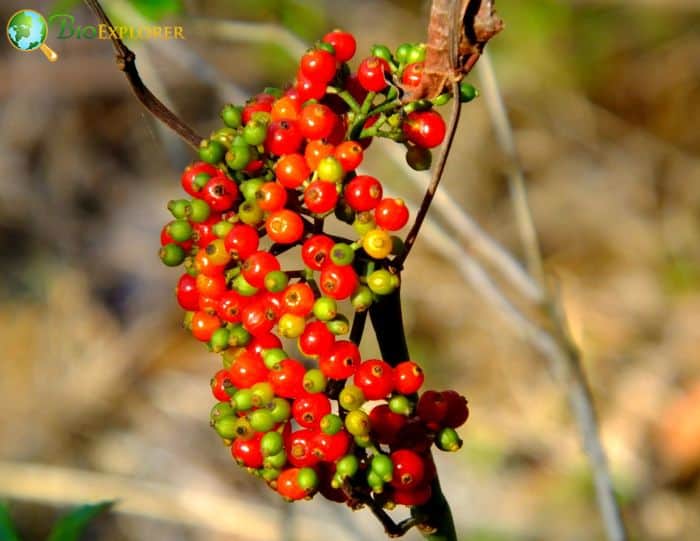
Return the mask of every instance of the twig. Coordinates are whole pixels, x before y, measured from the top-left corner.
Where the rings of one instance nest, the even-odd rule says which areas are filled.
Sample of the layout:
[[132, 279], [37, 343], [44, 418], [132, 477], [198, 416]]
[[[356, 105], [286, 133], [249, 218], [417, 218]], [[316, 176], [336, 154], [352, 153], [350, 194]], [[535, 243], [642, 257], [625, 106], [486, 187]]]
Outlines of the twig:
[[111, 30], [110, 37], [116, 54], [117, 64], [120, 70], [124, 72], [136, 97], [151, 113], [174, 131], [191, 146], [196, 149], [203, 138], [196, 134], [190, 127], [185, 124], [148, 89], [141, 79], [135, 64], [135, 55], [123, 42], [118, 36], [109, 18], [104, 11], [98, 0], [85, 0], [86, 4], [93, 12], [101, 23], [105, 24]]
[[616, 498], [604, 448], [600, 439], [598, 422], [591, 392], [581, 360], [580, 352], [570, 337], [565, 319], [545, 280], [542, 257], [533, 218], [528, 204], [523, 170], [518, 158], [512, 131], [494, 72], [487, 55], [481, 65], [482, 88], [499, 142], [508, 158], [507, 173], [518, 226], [527, 256], [531, 272], [545, 294], [544, 305], [554, 329], [551, 334], [535, 328], [531, 323], [528, 329], [532, 342], [548, 357], [554, 370], [567, 385], [568, 397], [593, 474], [598, 502], [608, 537], [611, 541], [625, 541], [627, 536], [619, 505]]

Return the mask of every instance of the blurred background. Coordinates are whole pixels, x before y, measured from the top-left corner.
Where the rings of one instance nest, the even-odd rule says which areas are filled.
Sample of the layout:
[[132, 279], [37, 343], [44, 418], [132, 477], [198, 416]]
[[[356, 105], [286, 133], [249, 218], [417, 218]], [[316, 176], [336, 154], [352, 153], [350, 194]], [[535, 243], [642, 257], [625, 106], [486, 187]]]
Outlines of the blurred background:
[[[0, 45], [0, 230], [0, 491], [26, 540], [43, 539], [55, 518], [73, 504], [120, 497], [117, 510], [95, 522], [87, 540], [383, 540], [381, 528], [367, 511], [355, 512], [319, 499], [289, 506], [235, 465], [208, 424], [209, 378], [220, 362], [184, 331], [172, 292], [178, 273], [161, 265], [156, 256], [160, 228], [168, 219], [165, 202], [180, 195], [179, 172], [193, 153], [142, 109], [114, 64], [110, 43], [96, 40], [56, 40], [47, 41], [61, 56], [56, 63]], [[498, 0], [497, 7], [507, 28], [488, 45], [513, 125], [548, 270], [554, 275], [593, 387], [616, 487], [633, 540], [700, 540], [700, 87], [700, 4], [695, 0]], [[462, 430], [464, 451], [437, 457], [446, 490], [464, 541], [587, 540], [604, 538], [590, 476], [564, 393], [545, 363], [463, 279], [452, 260], [443, 258], [426, 240], [418, 241], [403, 278], [412, 357], [427, 366], [427, 387], [455, 388], [469, 398], [473, 416]], [[309, 44], [336, 26], [356, 33], [362, 55], [377, 41], [391, 46], [424, 39], [429, 2], [408, 0], [303, 1], [299, 0], [103, 0], [104, 7], [120, 25], [155, 20], [183, 25], [184, 42], [132, 42], [145, 83], [201, 134], [215, 128], [220, 105], [290, 81], [296, 69], [283, 35], [247, 25], [252, 32], [213, 31], [213, 22], [275, 23]], [[463, 108], [462, 121], [443, 187], [491, 233], [520, 257], [503, 163], [482, 98]], [[0, 11], [3, 22], [17, 9], [31, 7], [46, 13], [73, 12], [79, 24], [95, 24], [82, 3], [3, 0]], [[404, 168], [375, 149], [369, 169], [407, 199], [416, 201], [420, 192], [403, 180]]]

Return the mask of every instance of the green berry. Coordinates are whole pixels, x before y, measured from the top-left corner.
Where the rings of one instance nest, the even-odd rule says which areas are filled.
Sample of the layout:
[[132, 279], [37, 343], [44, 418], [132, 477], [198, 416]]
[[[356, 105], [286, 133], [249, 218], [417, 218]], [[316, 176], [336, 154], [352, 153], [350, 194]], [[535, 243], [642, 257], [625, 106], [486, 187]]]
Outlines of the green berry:
[[290, 404], [287, 400], [283, 398], [278, 397], [273, 399], [272, 403], [270, 404], [269, 408], [274, 418], [276, 423], [282, 422], [286, 420], [290, 417], [291, 413], [291, 408]]
[[266, 468], [271, 468], [280, 469], [284, 467], [287, 461], [287, 453], [283, 450], [273, 455], [265, 456], [263, 463]]
[[266, 138], [268, 129], [266, 124], [255, 120], [250, 120], [243, 129], [243, 137], [248, 145], [255, 146], [262, 144]]
[[253, 405], [256, 407], [261, 407], [270, 403], [274, 397], [274, 390], [272, 386], [269, 382], [259, 382], [251, 386], [250, 389], [253, 395]]
[[337, 303], [335, 299], [322, 296], [316, 300], [313, 306], [313, 313], [315, 317], [321, 321], [328, 321], [334, 318], [337, 314]]
[[192, 222], [198, 223], [206, 221], [209, 217], [211, 213], [210, 206], [203, 200], [195, 198], [189, 201], [186, 211], [187, 218]]
[[263, 350], [262, 355], [263, 360], [267, 368], [271, 370], [275, 369], [279, 364], [283, 360], [289, 358], [289, 356], [283, 349], [275, 348]]
[[192, 225], [186, 220], [182, 219], [178, 219], [170, 222], [167, 227], [167, 232], [175, 242], [185, 242], [191, 239], [193, 232]]
[[345, 419], [345, 427], [350, 434], [354, 436], [365, 436], [369, 434], [370, 430], [370, 421], [367, 413], [360, 409], [353, 409], [355, 410], [349, 411]]
[[193, 183], [197, 190], [198, 191], [202, 189], [209, 181], [213, 177], [207, 173], [202, 172], [196, 175]]
[[350, 411], [360, 408], [366, 400], [364, 394], [360, 388], [354, 385], [350, 384], [344, 387], [340, 393], [338, 399], [339, 405], [344, 409]]
[[240, 438], [244, 440], [247, 440], [253, 437], [255, 433], [247, 418], [243, 417], [238, 417], [235, 421], [235, 430], [236, 438]]
[[168, 202], [167, 208], [173, 215], [177, 219], [182, 219], [186, 218], [186, 212], [189, 201], [184, 199], [178, 200], [172, 200]]
[[462, 103], [466, 103], [474, 99], [479, 96], [479, 91], [472, 85], [464, 81], [460, 82], [460, 100]]
[[299, 470], [297, 478], [297, 482], [300, 488], [304, 490], [309, 493], [313, 491], [317, 488], [319, 481], [318, 475], [315, 470], [309, 467], [304, 467]]
[[426, 45], [423, 43], [419, 43], [421, 44], [414, 45], [407, 54], [406, 61], [409, 64], [420, 62], [424, 62], [426, 55]]
[[336, 336], [346, 334], [350, 331], [350, 324], [348, 318], [343, 314], [338, 313], [335, 318], [325, 323], [330, 332]]
[[232, 285], [234, 290], [240, 294], [247, 297], [255, 295], [258, 291], [258, 289], [248, 283], [245, 279], [242, 274], [240, 274], [234, 278]]
[[199, 158], [203, 161], [211, 164], [215, 164], [221, 162], [225, 155], [226, 149], [221, 143], [215, 140], [204, 140], [200, 143], [199, 152]]
[[378, 295], [387, 295], [394, 291], [398, 285], [398, 277], [385, 269], [379, 269], [372, 272], [367, 278], [367, 284], [372, 292]]
[[179, 245], [172, 243], [168, 243], [160, 248], [159, 252], [159, 256], [161, 260], [165, 265], [173, 267], [182, 264], [186, 255], [184, 249]]
[[286, 273], [280, 270], [277, 270], [269, 272], [265, 275], [264, 283], [265, 287], [269, 292], [276, 293], [283, 291], [287, 287], [289, 279]]
[[237, 431], [236, 431], [238, 424], [237, 425], [238, 418], [234, 416], [228, 416], [220, 418], [216, 421], [213, 426], [216, 431], [220, 437], [227, 439], [235, 439], [238, 435]]
[[236, 131], [233, 129], [228, 127], [224, 127], [217, 130], [211, 135], [210, 139], [214, 140], [220, 143], [225, 147], [228, 148], [231, 146], [233, 141], [236, 136]]
[[391, 411], [398, 414], [402, 415], [407, 416], [411, 415], [413, 411], [413, 404], [409, 398], [404, 395], [396, 395], [390, 398], [388, 405]]
[[253, 406], [253, 392], [249, 389], [238, 389], [234, 394], [232, 398], [232, 402], [235, 406], [238, 411], [246, 411], [250, 410]]
[[249, 332], [240, 324], [237, 324], [230, 327], [229, 345], [236, 347], [237, 346], [244, 346], [248, 344], [252, 338]]
[[303, 386], [305, 391], [311, 394], [323, 392], [325, 390], [327, 383], [327, 378], [320, 369], [314, 368], [306, 371], [303, 380]]
[[374, 45], [371, 49], [371, 55], [385, 60], [391, 64], [394, 60], [391, 52], [389, 48], [383, 45]]
[[424, 171], [430, 169], [432, 161], [432, 154], [430, 150], [418, 146], [412, 145], [407, 148], [406, 156], [405, 157], [408, 165], [413, 169], [417, 171]]
[[233, 416], [235, 413], [235, 408], [228, 402], [219, 402], [213, 406], [210, 412], [210, 421], [213, 425], [218, 420], [225, 417]]
[[383, 492], [383, 487], [384, 483], [381, 477], [372, 470], [370, 469], [367, 474], [367, 483], [372, 491], [378, 494]]
[[453, 428], [446, 427], [443, 428], [437, 433], [435, 441], [436, 446], [441, 450], [451, 452], [458, 451], [462, 446], [463, 442], [457, 433]]
[[225, 238], [233, 227], [233, 224], [227, 221], [223, 220], [216, 223], [213, 227], [213, 231], [216, 236], [221, 239]]
[[267, 432], [271, 430], [276, 423], [269, 409], [261, 408], [253, 411], [248, 414], [248, 419], [253, 429], [257, 432]]
[[372, 305], [373, 301], [373, 295], [371, 291], [367, 286], [361, 285], [354, 292], [351, 297], [351, 303], [355, 311], [361, 312], [366, 310]]
[[396, 58], [400, 64], [408, 64], [408, 58], [409, 54], [413, 48], [415, 44], [407, 43], [403, 43], [397, 48], [396, 53]]
[[370, 231], [376, 228], [376, 226], [372, 212], [366, 211], [363, 212], [357, 213], [355, 219], [352, 224], [353, 227], [359, 236], [363, 236]]
[[239, 208], [239, 215], [240, 221], [248, 225], [255, 226], [261, 223], [264, 217], [264, 213], [255, 201], [244, 201]]
[[262, 454], [266, 457], [275, 455], [281, 452], [284, 447], [284, 441], [282, 435], [278, 432], [274, 431], [270, 431], [261, 438], [260, 447]]
[[359, 468], [359, 461], [357, 457], [353, 454], [349, 454], [339, 459], [336, 465], [336, 473], [342, 478], [340, 479], [354, 476], [357, 472]]
[[326, 415], [321, 419], [320, 423], [320, 427], [321, 431], [327, 434], [332, 435], [336, 434], [343, 428], [344, 424], [343, 420], [336, 414], [331, 413]]
[[382, 454], [375, 454], [372, 459], [371, 464], [371, 470], [384, 482], [391, 482], [393, 471], [393, 462], [389, 456]]
[[366, 436], [356, 436], [354, 437], [354, 441], [357, 446], [361, 448], [367, 448], [372, 447], [374, 443], [369, 435], [364, 435]]
[[244, 181], [240, 185], [240, 189], [241, 193], [246, 201], [255, 201], [257, 197], [258, 192], [260, 188], [265, 182], [265, 179], [257, 178]]
[[229, 346], [229, 341], [230, 331], [223, 327], [216, 330], [212, 335], [210, 340], [210, 344], [212, 351], [218, 353], [228, 348]]
[[277, 479], [281, 473], [280, 469], [269, 467], [264, 467], [260, 472], [260, 477], [268, 483], [273, 481]]
[[231, 128], [239, 128], [242, 123], [242, 109], [239, 107], [234, 105], [228, 104], [222, 110], [220, 115], [225, 125]]
[[249, 164], [253, 157], [253, 154], [250, 147], [246, 146], [232, 146], [230, 150], [225, 155], [225, 160], [228, 167], [235, 171], [239, 171], [245, 168]]
[[330, 252], [330, 256], [331, 260], [334, 264], [342, 266], [351, 264], [354, 258], [355, 253], [353, 249], [349, 244], [345, 243], [336, 243], [333, 247]]
[[320, 42], [322, 43], [318, 43], [315, 47], [317, 49], [324, 50], [332, 54], [333, 55], [335, 55], [335, 48], [330, 43]]

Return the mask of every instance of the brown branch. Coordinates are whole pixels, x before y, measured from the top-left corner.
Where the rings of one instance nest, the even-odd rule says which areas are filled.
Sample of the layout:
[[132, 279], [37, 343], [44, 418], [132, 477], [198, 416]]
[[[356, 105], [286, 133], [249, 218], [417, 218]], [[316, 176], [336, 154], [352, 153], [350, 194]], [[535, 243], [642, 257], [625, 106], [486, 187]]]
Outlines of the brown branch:
[[106, 25], [116, 54], [117, 66], [125, 74], [134, 94], [147, 110], [176, 133], [193, 148], [197, 149], [203, 138], [195, 132], [157, 98], [147, 87], [143, 82], [136, 67], [135, 61], [136, 57], [135, 53], [128, 48], [119, 37], [113, 25], [98, 0], [84, 0], [87, 5], [102, 24]]

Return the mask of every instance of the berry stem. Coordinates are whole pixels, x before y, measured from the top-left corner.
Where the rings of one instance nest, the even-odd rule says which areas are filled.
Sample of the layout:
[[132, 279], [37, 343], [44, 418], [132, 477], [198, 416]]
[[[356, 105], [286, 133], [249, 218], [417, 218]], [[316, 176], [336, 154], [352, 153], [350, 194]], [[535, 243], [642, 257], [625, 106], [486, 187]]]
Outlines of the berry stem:
[[360, 105], [354, 98], [346, 89], [341, 91], [337, 88], [332, 86], [327, 86], [327, 93], [331, 94], [335, 94], [339, 96], [350, 108], [352, 112], [358, 114], [360, 111]]
[[[410, 358], [402, 316], [400, 293], [400, 287], [393, 292], [383, 297], [369, 308], [370, 316], [382, 356], [386, 362], [393, 366]], [[437, 475], [431, 486], [432, 491], [430, 499], [424, 505], [411, 507], [411, 515], [416, 521], [415, 525], [428, 541], [458, 541], [450, 507], [441, 489]]]
[[101, 22], [110, 30], [109, 35], [116, 53], [117, 66], [125, 74], [134, 94], [147, 110], [176, 133], [194, 149], [198, 149], [203, 138], [198, 134], [160, 101], [148, 88], [143, 82], [135, 64], [136, 54], [128, 48], [119, 37], [112, 24], [98, 0], [84, 0], [87, 5]]

